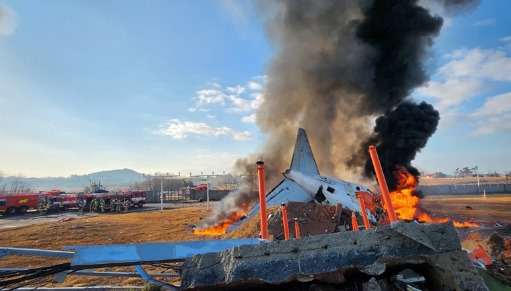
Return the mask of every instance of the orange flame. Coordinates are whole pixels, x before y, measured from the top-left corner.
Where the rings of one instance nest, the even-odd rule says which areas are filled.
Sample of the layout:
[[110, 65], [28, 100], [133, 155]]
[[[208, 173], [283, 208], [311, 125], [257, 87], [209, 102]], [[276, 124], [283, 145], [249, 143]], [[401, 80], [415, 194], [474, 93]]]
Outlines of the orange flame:
[[[398, 166], [397, 170], [393, 172], [397, 181], [396, 190], [390, 193], [395, 212], [399, 220], [412, 220], [416, 219], [422, 222], [446, 222], [450, 220], [449, 218], [433, 218], [423, 209], [420, 206], [419, 198], [414, 195], [415, 189], [418, 185], [418, 181], [413, 175], [408, 172], [406, 168], [402, 166]], [[453, 221], [454, 227], [479, 227], [479, 225], [471, 222], [463, 222]]]
[[222, 221], [211, 227], [199, 229], [194, 229], [194, 234], [199, 235], [206, 235], [217, 236], [222, 235], [226, 233], [229, 226], [233, 223], [237, 221], [245, 215], [245, 211], [241, 210], [243, 211], [233, 212], [227, 217], [227, 218]]

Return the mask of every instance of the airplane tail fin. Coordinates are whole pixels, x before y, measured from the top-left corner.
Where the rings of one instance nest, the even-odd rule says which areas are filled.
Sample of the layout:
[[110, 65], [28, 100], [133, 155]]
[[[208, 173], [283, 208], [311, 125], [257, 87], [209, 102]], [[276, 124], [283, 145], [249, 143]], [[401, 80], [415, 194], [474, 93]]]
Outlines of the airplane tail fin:
[[319, 175], [319, 171], [314, 157], [311, 149], [307, 135], [305, 129], [299, 128], [293, 155], [290, 168], [292, 170], [296, 170], [308, 175], [315, 176]]

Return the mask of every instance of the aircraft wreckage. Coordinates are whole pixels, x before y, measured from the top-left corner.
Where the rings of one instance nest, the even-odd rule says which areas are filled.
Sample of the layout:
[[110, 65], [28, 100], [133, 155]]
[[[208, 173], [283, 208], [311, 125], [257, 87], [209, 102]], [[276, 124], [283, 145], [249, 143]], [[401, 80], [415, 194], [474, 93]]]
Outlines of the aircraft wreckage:
[[[252, 208], [248, 217], [231, 225], [231, 232], [255, 218], [268, 206], [277, 206], [290, 201], [306, 204], [313, 201], [343, 206], [344, 212], [361, 215], [374, 224], [386, 221], [391, 222], [375, 227], [365, 224], [363, 231], [338, 230], [334, 233], [302, 237], [298, 235], [291, 239], [273, 241], [259, 238], [114, 245], [76, 246], [65, 247], [66, 251], [54, 251], [0, 247], [0, 257], [15, 254], [68, 258], [71, 262], [47, 268], [4, 270], [0, 271], [0, 288], [16, 288], [24, 285], [22, 279], [55, 276], [55, 281], [63, 282], [64, 278], [71, 275], [104, 276], [118, 276], [125, 275], [114, 272], [97, 272], [90, 269], [117, 266], [134, 266], [139, 276], [148, 282], [169, 290], [259, 290], [278, 289], [301, 290], [328, 290], [323, 288], [335, 288], [345, 290], [488, 290], [482, 279], [478, 274], [467, 252], [462, 250], [456, 230], [451, 222], [419, 224], [415, 222], [393, 221], [384, 215], [393, 209], [386, 201], [374, 201], [375, 196], [367, 187], [320, 175], [304, 130], [300, 128], [290, 168], [284, 174], [284, 180], [268, 194], [260, 193], [261, 201]], [[153, 279], [159, 274], [148, 274], [141, 265], [153, 263], [173, 263], [174, 273], [167, 275], [180, 277], [180, 285], [171, 284], [165, 279]], [[284, 230], [290, 222], [282, 215]], [[355, 230], [356, 218], [351, 228]], [[262, 228], [262, 223], [264, 215], [260, 215]]]

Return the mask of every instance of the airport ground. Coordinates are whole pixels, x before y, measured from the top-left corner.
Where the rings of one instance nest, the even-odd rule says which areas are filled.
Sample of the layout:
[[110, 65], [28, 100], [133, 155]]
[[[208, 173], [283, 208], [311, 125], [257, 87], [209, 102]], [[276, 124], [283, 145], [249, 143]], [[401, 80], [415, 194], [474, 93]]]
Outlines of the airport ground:
[[[217, 239], [222, 238], [193, 234], [191, 227], [209, 214], [217, 202], [210, 202], [208, 208], [205, 201], [194, 203], [164, 203], [164, 210], [160, 211], [161, 203], [145, 205], [148, 207], [130, 209], [128, 213], [86, 213], [82, 216], [78, 216], [75, 210], [44, 216], [40, 216], [35, 212], [17, 216], [0, 216], [0, 246], [5, 247], [32, 248], [52, 250], [62, 250], [62, 246], [83, 245], [96, 245], [183, 241]], [[511, 194], [486, 195], [486, 199], [479, 195], [437, 196], [424, 198], [421, 203], [432, 217], [450, 217], [461, 221], [471, 219], [481, 223], [481, 229], [490, 230], [498, 230], [501, 235], [510, 237], [509, 229], [505, 224], [511, 224]], [[60, 285], [49, 283], [43, 286], [102, 286], [106, 285], [123, 286], [142, 286], [146, 283], [142, 279], [134, 278], [90, 277], [82, 276], [68, 276], [65, 282]], [[32, 268], [66, 262], [65, 260], [13, 255], [0, 259], [0, 268]], [[107, 269], [114, 271], [134, 271], [133, 267], [114, 267]], [[159, 266], [143, 266], [149, 272], [160, 272]], [[467, 228], [459, 231], [465, 235], [478, 229]], [[496, 228], [496, 223], [505, 226]], [[172, 279], [165, 279], [174, 284]]]

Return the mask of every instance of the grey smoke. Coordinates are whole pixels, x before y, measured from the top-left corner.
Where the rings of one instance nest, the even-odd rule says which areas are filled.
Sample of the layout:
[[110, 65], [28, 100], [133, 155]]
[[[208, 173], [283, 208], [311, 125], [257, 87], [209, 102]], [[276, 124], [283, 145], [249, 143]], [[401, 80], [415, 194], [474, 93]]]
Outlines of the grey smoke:
[[[261, 158], [265, 163], [267, 192], [282, 179], [281, 172], [288, 168], [298, 127], [306, 129], [321, 174], [361, 182], [367, 158], [367, 144], [369, 140], [378, 146], [381, 155], [381, 133], [371, 133], [375, 118], [382, 116], [388, 116], [406, 100], [414, 89], [428, 81], [428, 75], [424, 63], [430, 56], [429, 50], [442, 25], [442, 19], [418, 4], [417, 0], [372, 1], [368, 0], [352, 1], [324, 0], [319, 1], [299, 0], [265, 2], [260, 6], [267, 17], [266, 28], [268, 37], [275, 50], [275, 56], [268, 68], [269, 81], [264, 91], [265, 98], [256, 115], [257, 124], [267, 137], [260, 151], [238, 161], [235, 166], [242, 173], [256, 174], [255, 162]], [[436, 1], [447, 10], [452, 11], [474, 5], [478, 1]], [[242, 199], [248, 199], [250, 203], [257, 201], [257, 195], [245, 195]], [[423, 106], [410, 100], [405, 107]], [[256, 185], [249, 185], [249, 189], [257, 189]], [[411, 160], [406, 160], [405, 165], [411, 164]]]

